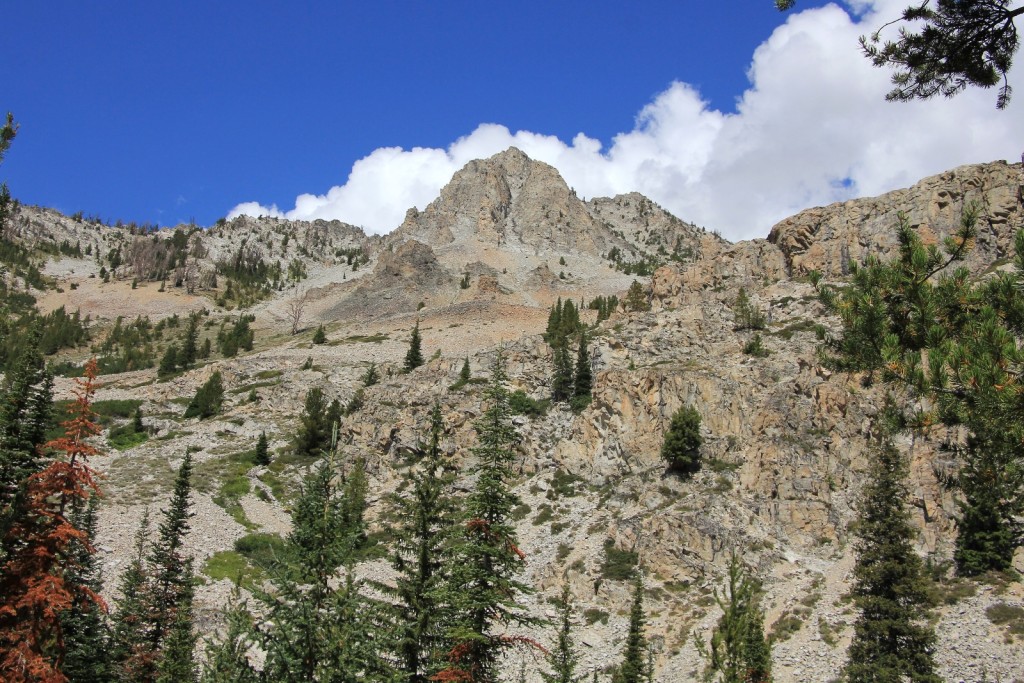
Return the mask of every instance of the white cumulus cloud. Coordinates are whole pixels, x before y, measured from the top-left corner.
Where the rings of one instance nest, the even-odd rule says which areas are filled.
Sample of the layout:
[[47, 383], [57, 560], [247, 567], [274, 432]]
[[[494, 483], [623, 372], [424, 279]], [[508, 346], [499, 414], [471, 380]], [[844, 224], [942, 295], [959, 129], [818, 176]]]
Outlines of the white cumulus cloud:
[[905, 103], [886, 103], [882, 97], [890, 88], [888, 71], [872, 67], [860, 54], [857, 39], [900, 13], [907, 0], [850, 0], [850, 12], [836, 5], [794, 13], [754, 53], [748, 74], [751, 85], [740, 97], [735, 114], [712, 110], [693, 86], [675, 81], [641, 109], [631, 129], [617, 135], [606, 145], [581, 133], [568, 143], [552, 136], [486, 123], [444, 148], [380, 148], [355, 163], [346, 181], [321, 195], [301, 194], [290, 211], [251, 202], [239, 204], [228, 215], [274, 215], [291, 219], [339, 219], [381, 234], [396, 228], [409, 207], [424, 207], [465, 163], [517, 146], [530, 156], [555, 166], [579, 194], [589, 198], [639, 190], [681, 218], [719, 231], [730, 240], [764, 237], [773, 223], [806, 207], [889, 191], [959, 164], [1017, 158], [1024, 141], [1024, 67], [1010, 73], [1017, 94], [1007, 111], [995, 110], [995, 91], [971, 90], [953, 99]]

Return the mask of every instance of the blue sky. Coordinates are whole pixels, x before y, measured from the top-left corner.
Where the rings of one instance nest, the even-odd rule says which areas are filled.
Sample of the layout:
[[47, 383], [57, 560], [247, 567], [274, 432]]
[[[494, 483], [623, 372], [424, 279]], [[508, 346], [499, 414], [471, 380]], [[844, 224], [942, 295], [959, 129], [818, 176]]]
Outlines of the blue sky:
[[[857, 51], [856, 36], [874, 28], [872, 10], [893, 12], [899, 2], [859, 0], [851, 7], [801, 0], [798, 12], [779, 14], [770, 0], [711, 2], [516, 2], [230, 3], [40, 2], [5, 7], [5, 37], [0, 43], [0, 109], [12, 111], [22, 128], [0, 171], [18, 199], [73, 212], [169, 225], [192, 218], [205, 226], [230, 212], [269, 213], [296, 218], [340, 218], [379, 233], [395, 228], [410, 205], [424, 206], [462, 163], [514, 144], [557, 167], [585, 196], [640, 190], [682, 217], [720, 230], [732, 238], [765, 234], [772, 222], [804, 206], [892, 188], [959, 163], [1015, 157], [1024, 142], [1020, 93], [1008, 112], [994, 111], [994, 93], [978, 93], [959, 100], [903, 105], [881, 103], [888, 76], [867, 67]], [[947, 149], [956, 130], [967, 138]], [[893, 128], [891, 144], [879, 131]]]

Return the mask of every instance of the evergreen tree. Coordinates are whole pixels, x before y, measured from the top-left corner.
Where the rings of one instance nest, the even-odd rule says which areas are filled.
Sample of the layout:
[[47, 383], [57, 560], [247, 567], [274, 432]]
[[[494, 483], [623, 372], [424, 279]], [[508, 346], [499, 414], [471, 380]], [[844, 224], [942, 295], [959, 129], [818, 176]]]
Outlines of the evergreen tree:
[[1020, 341], [1024, 333], [1024, 231], [1015, 235], [1015, 272], [1004, 272], [975, 283], [963, 267], [948, 273], [951, 266], [964, 258], [976, 236], [977, 207], [967, 206], [958, 233], [946, 240], [944, 253], [937, 245], [924, 246], [902, 214], [898, 228], [899, 256], [887, 265], [871, 258], [862, 268], [852, 263], [852, 284], [840, 293], [822, 287], [822, 299], [843, 321], [843, 334], [829, 342], [828, 366], [838, 370], [867, 372], [866, 382], [878, 378], [905, 391], [905, 404], [920, 403], [917, 397], [928, 397], [929, 412], [916, 409], [903, 416], [905, 426], [918, 429], [938, 422], [966, 427], [967, 444], [958, 448], [962, 463], [958, 479], [961, 496], [956, 558], [958, 573], [968, 575], [1008, 568], [1021, 537], [1021, 518], [1024, 513], [1024, 458], [1018, 445], [1024, 441], [1024, 422], [1019, 407], [1024, 399], [1024, 387], [1017, 380], [1015, 368], [1024, 356]]
[[227, 628], [221, 639], [206, 641], [207, 658], [203, 665], [202, 683], [258, 683], [259, 676], [248, 660], [247, 653], [254, 644], [255, 625], [252, 617], [245, 605], [238, 602], [238, 592], [237, 587], [232, 596], [226, 616]]
[[471, 371], [470, 364], [468, 356], [466, 356], [462, 367], [460, 371], [459, 381], [463, 383], [467, 383], [471, 378]]
[[331, 431], [332, 425], [328, 423], [326, 398], [321, 387], [313, 387], [307, 391], [303, 411], [300, 415], [300, 425], [295, 437], [295, 450], [297, 454], [309, 457], [318, 456], [325, 452], [330, 446]]
[[562, 301], [560, 297], [550, 310], [548, 321], [544, 338], [547, 343], [553, 346], [555, 345], [555, 340], [558, 336], [561, 329]]
[[419, 320], [417, 320], [410, 338], [409, 348], [406, 355], [404, 365], [404, 371], [409, 372], [422, 365], [424, 362], [421, 349], [421, 338], [419, 328]]
[[257, 441], [255, 448], [254, 460], [255, 464], [262, 466], [269, 465], [271, 463], [269, 452], [268, 442], [265, 431], [262, 431]]
[[764, 636], [763, 621], [763, 612], [760, 606], [758, 584], [747, 576], [737, 555], [733, 553], [730, 563], [727, 588], [722, 596], [715, 590], [715, 599], [723, 613], [713, 632], [707, 654], [709, 660], [705, 673], [705, 680], [723, 683], [771, 683], [771, 651]]
[[322, 324], [320, 324], [314, 334], [312, 339], [312, 343], [318, 345], [326, 344], [327, 340], [326, 333]]
[[613, 683], [641, 683], [648, 678], [649, 656], [649, 647], [644, 631], [646, 620], [643, 604], [644, 591], [642, 574], [637, 572], [635, 580], [633, 601], [630, 613], [630, 622], [626, 640], [623, 651], [623, 662], [616, 670], [612, 679]]
[[157, 672], [156, 683], [198, 683], [198, 672], [194, 657], [194, 652], [197, 641], [196, 636], [193, 631], [193, 622], [191, 604], [179, 605], [173, 625], [166, 638]]
[[373, 585], [391, 600], [386, 606], [386, 622], [393, 633], [393, 649], [400, 680], [410, 683], [426, 683], [442, 664], [438, 660], [442, 648], [445, 624], [442, 617], [451, 599], [449, 592], [457, 588], [450, 584], [450, 551], [455, 525], [455, 506], [452, 496], [454, 478], [440, 444], [443, 427], [440, 405], [435, 404], [431, 412], [429, 444], [421, 462], [409, 469], [405, 476], [405, 494], [394, 494], [390, 497], [391, 515], [395, 522], [391, 561], [397, 575], [394, 587], [378, 583]]
[[700, 433], [701, 417], [699, 412], [693, 406], [683, 406], [672, 417], [669, 428], [665, 435], [661, 451], [662, 458], [668, 462], [670, 469], [685, 475], [689, 475], [699, 470], [701, 465], [700, 450], [702, 439]]
[[479, 473], [474, 489], [467, 498], [464, 510], [465, 520], [460, 536], [456, 541], [452, 583], [461, 589], [452, 594], [452, 624], [446, 633], [450, 644], [447, 667], [434, 676], [436, 681], [462, 680], [477, 683], [491, 683], [499, 678], [498, 664], [503, 651], [525, 640], [498, 631], [513, 624], [527, 626], [536, 624], [517, 601], [518, 597], [530, 592], [530, 587], [515, 578], [526, 556], [518, 547], [511, 516], [512, 510], [520, 501], [509, 485], [516, 434], [511, 424], [503, 354], [499, 352], [493, 366], [489, 385], [486, 391], [487, 408], [476, 425], [479, 436], [478, 445], [472, 450], [479, 461]]
[[[88, 441], [100, 432], [91, 405], [95, 389], [96, 363], [94, 358], [86, 366], [84, 379], [76, 379], [75, 401], [69, 408], [69, 417], [63, 424], [66, 435], [47, 444], [55, 456], [44, 468], [29, 475], [14, 496], [14, 507], [3, 540], [5, 555], [0, 570], [0, 674], [5, 681], [61, 681], [66, 679], [62, 671], [65, 657], [65, 616], [76, 603], [83, 605], [87, 600], [102, 609], [103, 601], [73, 564], [75, 555], [94, 553], [87, 533], [73, 525], [69, 518], [73, 510], [84, 507], [89, 496], [99, 494], [89, 459], [99, 453]], [[5, 437], [37, 438], [32, 433], [42, 425], [23, 425], [22, 435], [7, 425]], [[11, 397], [24, 397], [35, 392], [13, 391]], [[11, 406], [5, 406], [5, 418], [11, 414]], [[34, 395], [27, 406], [42, 396]], [[41, 405], [28, 414], [38, 413]]]
[[380, 377], [375, 363], [372, 361], [362, 378], [362, 383], [365, 388], [376, 384], [379, 382]]
[[627, 309], [639, 312], [648, 311], [650, 308], [650, 304], [643, 286], [639, 281], [633, 280], [627, 292], [625, 303]]
[[545, 683], [577, 683], [581, 679], [576, 675], [579, 659], [572, 636], [572, 620], [573, 612], [572, 595], [568, 581], [563, 586], [562, 592], [555, 604], [559, 611], [560, 621], [560, 627], [555, 645], [547, 654], [547, 661], [551, 671], [540, 673]]
[[115, 615], [112, 654], [120, 681], [136, 683], [165, 683], [177, 675], [185, 676], [192, 670], [192, 677], [179, 680], [192, 681], [195, 677], [195, 666], [192, 657], [195, 641], [192, 631], [193, 572], [192, 561], [184, 553], [184, 541], [189, 529], [192, 464], [191, 450], [187, 450], [178, 470], [169, 506], [163, 512], [163, 518], [158, 528], [158, 538], [147, 551], [146, 540], [149, 522], [147, 511], [136, 539], [135, 556], [122, 578], [122, 595]]
[[349, 507], [338, 489], [332, 457], [322, 461], [315, 474], [305, 485], [296, 504], [286, 552], [287, 568], [273, 577], [274, 590], [260, 595], [269, 613], [269, 627], [262, 633], [262, 644], [267, 653], [263, 676], [267, 680], [284, 683], [316, 681], [385, 681], [387, 672], [376, 656], [377, 637], [373, 630], [374, 613], [360, 593], [349, 571], [339, 587], [333, 586], [339, 568], [348, 561], [357, 542], [356, 533], [349, 527]]
[[20, 543], [20, 539], [9, 535], [10, 528], [24, 511], [24, 498], [28, 477], [42, 469], [40, 449], [44, 442], [52, 404], [52, 376], [47, 372], [37, 344], [38, 332], [32, 331], [26, 340], [24, 349], [9, 367], [0, 387], [0, 577], [2, 577], [4, 561]]
[[851, 683], [905, 680], [917, 683], [938, 683], [933, 656], [935, 645], [935, 632], [927, 623], [928, 587], [921, 561], [912, 548], [913, 530], [904, 503], [910, 496], [906, 486], [907, 467], [902, 456], [890, 442], [878, 449], [862, 496], [856, 544], [857, 560], [854, 570], [855, 583], [852, 592], [860, 613], [854, 627], [854, 637], [848, 651], [848, 662], [844, 671], [845, 679]]
[[199, 315], [198, 313], [189, 314], [188, 323], [183, 336], [182, 343], [177, 359], [178, 364], [185, 369], [189, 369], [194, 365], [198, 355]]
[[558, 402], [567, 401], [572, 397], [573, 389], [573, 372], [572, 364], [567, 343], [564, 340], [554, 348], [553, 356], [554, 360], [554, 373], [552, 379], [552, 400]]
[[102, 588], [98, 564], [92, 551], [96, 530], [96, 513], [98, 496], [92, 495], [84, 507], [79, 501], [72, 510], [71, 519], [73, 526], [85, 533], [85, 542], [73, 544], [65, 570], [65, 578], [69, 583], [86, 587], [90, 593], [78, 590], [69, 609], [61, 616], [65, 647], [65, 657], [62, 671], [70, 683], [104, 683], [113, 679], [109, 656], [110, 634], [105, 617], [104, 606], [96, 602], [90, 595], [99, 595]]
[[148, 578], [148, 569], [145, 563], [147, 549], [146, 542], [149, 532], [149, 512], [148, 507], [144, 512], [135, 540], [134, 551], [131, 562], [121, 577], [119, 598], [114, 612], [111, 642], [111, 662], [119, 681], [131, 682], [137, 680], [136, 672], [147, 669], [151, 664], [150, 649], [146, 641], [145, 624], [148, 617], [143, 591]]
[[196, 417], [203, 419], [219, 414], [221, 410], [224, 396], [224, 389], [220, 371], [215, 371], [197, 392], [187, 407], [183, 417], [187, 418]]
[[163, 355], [159, 364], [157, 373], [159, 378], [164, 378], [174, 374], [178, 365], [178, 350], [177, 345], [172, 343], [168, 346]]
[[589, 402], [592, 390], [592, 374], [590, 356], [587, 346], [587, 340], [585, 331], [581, 331], [579, 337], [579, 346], [577, 355], [573, 391], [573, 397], [574, 405], [578, 402]]
[[765, 327], [765, 318], [751, 301], [745, 290], [742, 286], [738, 293], [732, 309], [734, 314], [735, 323], [733, 329], [737, 331], [750, 329], [757, 330], [763, 330]]

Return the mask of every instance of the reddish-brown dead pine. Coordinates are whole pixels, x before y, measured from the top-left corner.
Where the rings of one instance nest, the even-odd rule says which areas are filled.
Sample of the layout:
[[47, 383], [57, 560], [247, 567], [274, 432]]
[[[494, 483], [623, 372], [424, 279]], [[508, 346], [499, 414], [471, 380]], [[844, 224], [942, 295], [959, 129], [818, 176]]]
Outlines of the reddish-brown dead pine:
[[64, 513], [77, 502], [84, 504], [90, 495], [100, 494], [88, 459], [100, 452], [86, 441], [101, 432], [90, 405], [95, 389], [96, 363], [94, 358], [85, 366], [85, 379], [76, 379], [75, 401], [69, 408], [70, 418], [64, 422], [65, 436], [45, 444], [53, 453], [53, 461], [45, 468], [27, 479], [23, 510], [8, 532], [9, 547], [15, 548], [0, 572], [0, 680], [12, 683], [64, 683], [68, 680], [61, 670], [64, 648], [60, 614], [71, 607], [76, 595], [84, 595], [104, 608], [102, 598], [86, 586], [70, 584], [64, 577], [72, 554], [68, 552], [74, 544], [80, 544], [90, 552], [94, 552], [85, 533], [73, 526]]

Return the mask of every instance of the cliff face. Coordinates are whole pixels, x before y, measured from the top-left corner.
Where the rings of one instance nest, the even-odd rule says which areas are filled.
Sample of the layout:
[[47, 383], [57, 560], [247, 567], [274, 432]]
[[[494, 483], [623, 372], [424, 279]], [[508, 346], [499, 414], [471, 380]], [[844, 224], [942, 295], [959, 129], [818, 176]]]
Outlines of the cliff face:
[[788, 274], [797, 276], [815, 269], [828, 276], [843, 275], [850, 259], [861, 263], [869, 254], [888, 259], [897, 245], [894, 228], [901, 213], [926, 242], [939, 242], [958, 228], [964, 207], [974, 203], [980, 211], [977, 244], [968, 262], [974, 272], [1006, 257], [1011, 253], [1013, 233], [1024, 225], [1021, 203], [1022, 182], [1019, 167], [1001, 162], [963, 166], [923, 180], [909, 188], [888, 193], [879, 197], [853, 200], [807, 210], [780, 222], [771, 229], [768, 240], [782, 251]]

